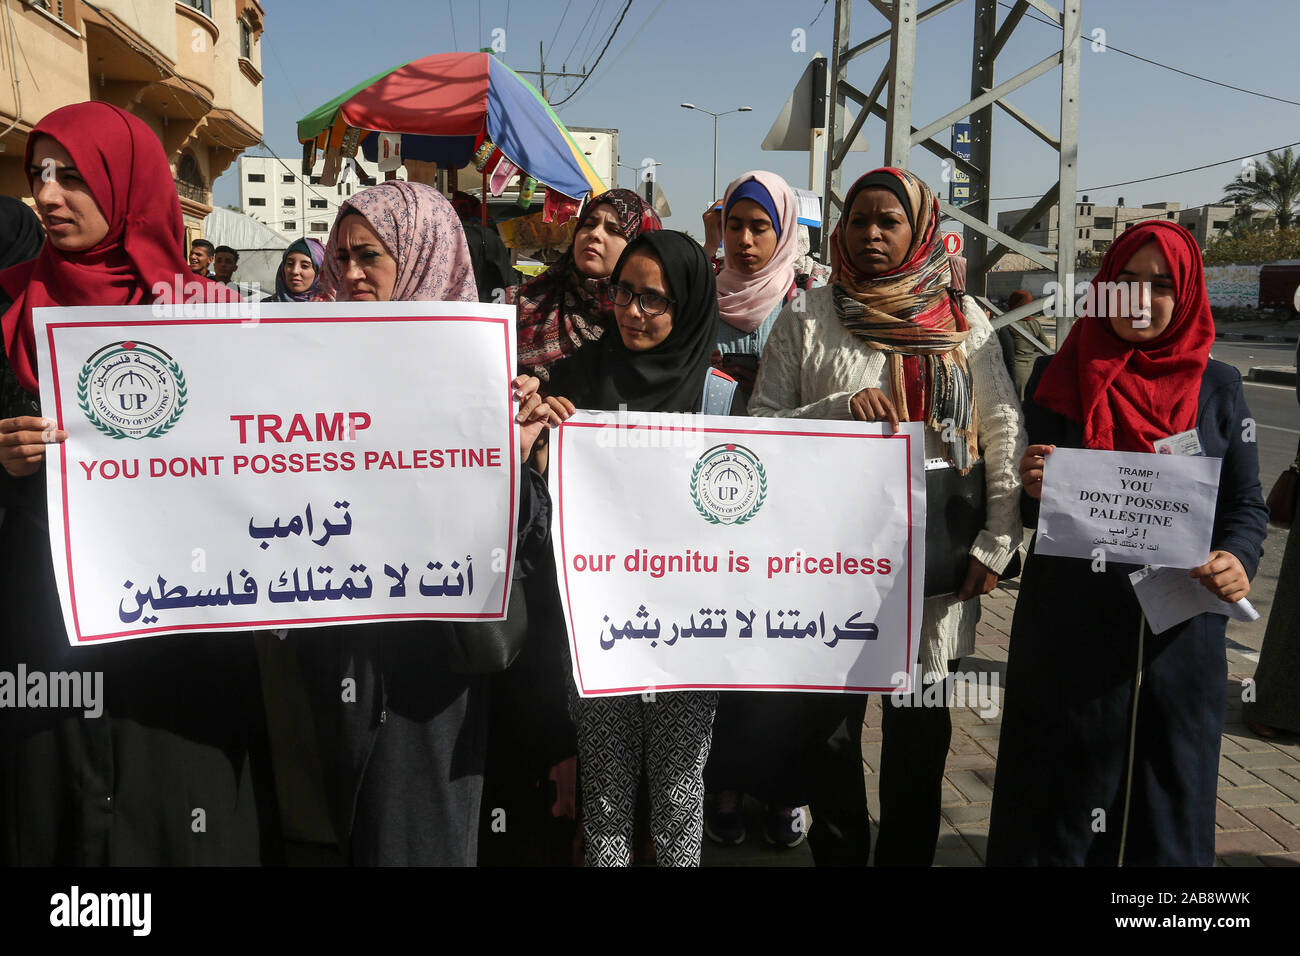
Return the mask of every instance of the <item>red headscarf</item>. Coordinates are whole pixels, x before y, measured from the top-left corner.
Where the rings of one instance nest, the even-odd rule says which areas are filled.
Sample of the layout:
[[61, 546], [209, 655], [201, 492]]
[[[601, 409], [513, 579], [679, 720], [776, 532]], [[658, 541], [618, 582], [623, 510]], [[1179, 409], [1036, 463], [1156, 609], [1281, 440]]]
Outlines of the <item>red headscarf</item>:
[[1156, 243], [1169, 265], [1175, 292], [1175, 306], [1169, 326], [1157, 338], [1142, 344], [1127, 343], [1115, 333], [1108, 318], [1090, 315], [1079, 319], [1043, 375], [1033, 401], [1083, 425], [1085, 448], [1151, 452], [1155, 440], [1192, 428], [1196, 422], [1200, 385], [1215, 335], [1200, 251], [1192, 234], [1178, 224], [1156, 220], [1130, 228], [1111, 245], [1092, 284], [1093, 303], [1104, 302], [1101, 283], [1114, 282], [1136, 252], [1148, 242]]
[[28, 136], [25, 163], [30, 168], [34, 143], [41, 134], [59, 141], [71, 158], [109, 225], [107, 236], [92, 249], [66, 254], [47, 241], [36, 259], [0, 272], [0, 286], [14, 301], [3, 317], [4, 350], [24, 390], [38, 393], [32, 309], [41, 307], [153, 303], [155, 284], [162, 283], [170, 289], [202, 281], [206, 302], [239, 301], [237, 294], [218, 283], [192, 275], [184, 255], [184, 231], [180, 205], [169, 165], [158, 136], [140, 119], [115, 106], [100, 102], [84, 102], [57, 109], [41, 120]]

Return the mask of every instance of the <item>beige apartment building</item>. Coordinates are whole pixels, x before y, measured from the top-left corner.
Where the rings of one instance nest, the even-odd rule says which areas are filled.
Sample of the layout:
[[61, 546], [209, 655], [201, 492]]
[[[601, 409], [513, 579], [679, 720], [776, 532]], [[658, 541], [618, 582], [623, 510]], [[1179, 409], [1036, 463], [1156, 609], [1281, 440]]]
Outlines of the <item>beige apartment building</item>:
[[261, 39], [265, 14], [257, 0], [0, 0], [5, 9], [0, 11], [0, 193], [28, 197], [23, 161], [27, 135], [42, 116], [63, 105], [90, 100], [112, 103], [145, 120], [158, 135], [169, 157], [185, 220], [186, 244], [201, 235], [202, 221], [212, 209], [211, 185], [245, 149], [261, 141], [262, 121]]
[[[1075, 206], [1076, 252], [1104, 253], [1113, 241], [1127, 229], [1141, 222], [1159, 219], [1178, 223], [1193, 233], [1202, 249], [1226, 231], [1235, 211], [1234, 206], [1214, 204], [1183, 209], [1178, 202], [1147, 203], [1140, 206], [1125, 205], [1121, 197], [1115, 205], [1100, 205], [1091, 203], [1086, 195]], [[1055, 248], [1058, 241], [1059, 207], [1054, 205], [1030, 227], [1021, 239], [1031, 246]], [[1028, 208], [998, 212], [997, 228], [1006, 231], [1028, 212]], [[1255, 218], [1264, 218], [1264, 213], [1258, 213]]]

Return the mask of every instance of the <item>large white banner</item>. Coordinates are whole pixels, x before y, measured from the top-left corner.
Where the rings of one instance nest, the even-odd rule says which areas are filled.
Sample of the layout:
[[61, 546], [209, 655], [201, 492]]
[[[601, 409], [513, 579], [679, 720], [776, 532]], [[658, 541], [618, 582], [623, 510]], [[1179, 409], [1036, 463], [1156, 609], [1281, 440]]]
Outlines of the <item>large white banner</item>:
[[1221, 459], [1177, 454], [1155, 454], [1057, 448], [1045, 460], [1036, 552], [1043, 554], [1181, 568], [1196, 568], [1208, 559], [1216, 505]]
[[921, 425], [909, 422], [898, 435], [886, 434], [887, 426], [839, 422], [581, 412], [564, 424], [552, 439], [551, 486], [555, 509], [552, 537], [577, 686], [583, 696], [700, 689], [884, 692], [908, 688], [918, 648], [923, 594], [925, 500]]
[[511, 382], [515, 351], [513, 309], [464, 303], [264, 304], [253, 319], [234, 317], [216, 305], [191, 318], [168, 318], [151, 306], [38, 310], [35, 314], [43, 411], [69, 433], [65, 444], [48, 446], [47, 484], [54, 569], [72, 644], [122, 640], [162, 633], [425, 619], [502, 619], [513, 560], [519, 464]]

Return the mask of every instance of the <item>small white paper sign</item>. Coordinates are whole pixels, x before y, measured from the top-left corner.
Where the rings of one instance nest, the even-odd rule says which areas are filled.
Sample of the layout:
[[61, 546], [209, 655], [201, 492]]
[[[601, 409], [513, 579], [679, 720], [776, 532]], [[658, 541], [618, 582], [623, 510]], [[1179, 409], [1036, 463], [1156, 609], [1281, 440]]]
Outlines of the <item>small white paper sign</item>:
[[1042, 554], [1089, 559], [1103, 558], [1126, 563], [1183, 568], [1198, 567], [1208, 559], [1222, 459], [1217, 458], [1058, 448], [1046, 457], [1036, 551]]
[[1248, 622], [1258, 620], [1260, 615], [1245, 597], [1235, 602], [1225, 602], [1218, 598], [1196, 579], [1189, 577], [1189, 569], [1146, 567], [1133, 572], [1129, 577], [1144, 614], [1154, 634], [1159, 634], [1201, 613], [1221, 614], [1239, 621]]

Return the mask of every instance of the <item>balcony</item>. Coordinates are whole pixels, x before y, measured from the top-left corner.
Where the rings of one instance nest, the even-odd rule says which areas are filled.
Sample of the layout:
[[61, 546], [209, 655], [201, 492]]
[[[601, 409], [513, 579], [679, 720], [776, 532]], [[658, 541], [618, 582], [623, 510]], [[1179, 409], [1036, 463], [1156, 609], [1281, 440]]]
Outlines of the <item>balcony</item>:
[[203, 187], [179, 180], [175, 180], [177, 191], [181, 198], [202, 206], [210, 206], [210, 191]]

